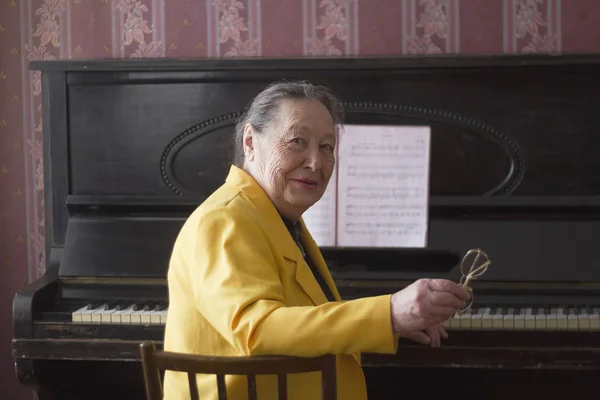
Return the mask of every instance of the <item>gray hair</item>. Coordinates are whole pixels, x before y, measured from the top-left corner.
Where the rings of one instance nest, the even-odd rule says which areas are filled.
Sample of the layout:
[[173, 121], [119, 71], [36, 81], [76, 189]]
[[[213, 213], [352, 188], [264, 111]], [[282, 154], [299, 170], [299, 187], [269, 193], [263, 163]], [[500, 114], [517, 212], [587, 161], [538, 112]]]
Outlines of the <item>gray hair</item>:
[[319, 86], [303, 81], [297, 82], [277, 82], [270, 85], [256, 96], [248, 108], [236, 122], [234, 138], [234, 165], [242, 168], [245, 158], [243, 144], [243, 135], [246, 124], [250, 124], [256, 132], [263, 133], [276, 118], [279, 107], [282, 100], [312, 100], [320, 102], [329, 112], [336, 126], [341, 126], [343, 122], [344, 114], [342, 102], [327, 88], [323, 86]]

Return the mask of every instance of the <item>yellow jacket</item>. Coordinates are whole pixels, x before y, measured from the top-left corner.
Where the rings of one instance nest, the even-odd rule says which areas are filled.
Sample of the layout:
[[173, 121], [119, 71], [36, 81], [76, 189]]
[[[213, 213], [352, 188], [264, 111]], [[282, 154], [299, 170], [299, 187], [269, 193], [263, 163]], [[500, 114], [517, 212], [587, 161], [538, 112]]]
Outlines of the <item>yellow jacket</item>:
[[[229, 356], [268, 355], [314, 356], [330, 353], [337, 354], [338, 399], [362, 400], [367, 398], [365, 381], [360, 362], [360, 352], [395, 353], [397, 342], [392, 333], [389, 295], [346, 301], [342, 301], [319, 250], [302, 221], [301, 239], [304, 247], [329, 286], [337, 301], [328, 302], [276, 209], [263, 190], [249, 174], [234, 166], [230, 171], [225, 183], [194, 211], [182, 228], [174, 247], [168, 273], [169, 309], [165, 332], [165, 350], [204, 355]], [[288, 391], [290, 400], [305, 400], [320, 399], [320, 373], [288, 375]], [[169, 400], [189, 399], [187, 375], [167, 370], [164, 382], [164, 399]], [[259, 400], [277, 399], [277, 382], [275, 376], [257, 376]], [[246, 399], [246, 382], [244, 376], [227, 376], [228, 399]], [[217, 399], [215, 375], [199, 375], [197, 381], [201, 399]]]

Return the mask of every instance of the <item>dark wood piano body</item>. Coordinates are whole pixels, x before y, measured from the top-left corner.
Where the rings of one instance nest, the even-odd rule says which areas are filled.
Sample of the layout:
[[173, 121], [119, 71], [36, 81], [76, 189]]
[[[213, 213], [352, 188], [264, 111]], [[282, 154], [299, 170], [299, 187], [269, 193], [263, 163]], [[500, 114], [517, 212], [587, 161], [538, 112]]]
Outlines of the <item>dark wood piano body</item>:
[[[231, 132], [236, 116], [267, 83], [281, 79], [304, 79], [332, 87], [347, 105], [347, 123], [386, 124], [429, 124], [432, 128], [430, 225], [429, 250], [443, 250], [453, 255], [450, 273], [431, 272], [427, 264], [435, 261], [426, 252], [387, 259], [391, 264], [413, 266], [412, 271], [379, 271], [349, 265], [331, 263], [344, 298], [394, 292], [420, 276], [459, 278], [458, 256], [474, 246], [486, 249], [494, 263], [475, 288], [477, 306], [572, 307], [600, 305], [600, 269], [597, 264], [600, 241], [600, 58], [595, 56], [533, 56], [434, 57], [383, 59], [203, 60], [114, 60], [34, 62], [30, 68], [42, 70], [43, 91], [47, 274], [20, 291], [15, 297], [13, 354], [18, 378], [48, 399], [144, 398], [138, 343], [144, 339], [162, 340], [163, 325], [78, 324], [71, 321], [71, 312], [88, 303], [142, 304], [150, 301], [167, 306], [166, 274], [172, 241], [187, 215], [224, 181], [231, 159]], [[419, 389], [421, 398], [436, 394], [469, 395], [473, 398], [555, 398], [563, 395], [592, 396], [600, 376], [600, 331], [531, 329], [531, 330], [490, 329], [452, 330], [440, 350], [403, 342], [396, 355], [362, 355], [372, 399], [396, 398], [409, 389]], [[428, 385], [416, 383], [415, 378], [427, 379]], [[352, 260], [367, 259], [361, 252]]]

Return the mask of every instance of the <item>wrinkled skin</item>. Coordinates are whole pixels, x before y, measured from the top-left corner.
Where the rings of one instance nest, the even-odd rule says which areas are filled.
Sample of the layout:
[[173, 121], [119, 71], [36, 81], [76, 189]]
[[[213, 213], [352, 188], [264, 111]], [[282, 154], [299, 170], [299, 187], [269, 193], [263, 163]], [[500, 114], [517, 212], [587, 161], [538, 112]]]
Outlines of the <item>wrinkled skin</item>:
[[[257, 133], [249, 124], [245, 127], [243, 139], [245, 158], [244, 168], [262, 187], [281, 215], [293, 221], [297, 221], [305, 211], [319, 200], [325, 192], [335, 165], [335, 150], [337, 135], [333, 120], [326, 108], [320, 102], [305, 100], [286, 100], [280, 103], [277, 117], [263, 133]], [[465, 289], [450, 280], [421, 279], [392, 296], [390, 305], [393, 334], [434, 347], [440, 347], [441, 338], [447, 338], [448, 334], [443, 327], [442, 323], [452, 317], [456, 311], [463, 308], [470, 295]]]
[[331, 177], [335, 163], [336, 132], [333, 120], [327, 109], [320, 102], [305, 100], [286, 100], [281, 102], [277, 116], [265, 132], [257, 133], [249, 124], [245, 127], [243, 140], [245, 156], [244, 169], [254, 177], [281, 214], [292, 221], [297, 221], [304, 212], [321, 198], [325, 191]]
[[434, 347], [440, 347], [441, 338], [447, 338], [448, 335], [442, 324], [454, 315], [458, 309], [463, 309], [470, 296], [466, 289], [452, 281], [441, 279], [420, 279], [393, 295], [391, 301], [391, 316], [394, 333], [401, 337], [407, 338], [423, 344], [428, 344]]

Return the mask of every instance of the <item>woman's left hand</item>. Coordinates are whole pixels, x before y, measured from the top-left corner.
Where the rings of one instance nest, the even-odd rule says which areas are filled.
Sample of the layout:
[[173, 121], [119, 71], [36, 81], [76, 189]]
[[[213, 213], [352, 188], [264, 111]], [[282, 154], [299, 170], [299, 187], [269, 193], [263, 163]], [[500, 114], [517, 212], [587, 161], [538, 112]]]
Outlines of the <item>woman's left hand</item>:
[[431, 347], [441, 347], [441, 338], [448, 339], [448, 334], [444, 328], [443, 324], [436, 324], [426, 329], [426, 334], [430, 337], [431, 341]]
[[443, 324], [436, 324], [429, 327], [423, 331], [416, 331], [403, 336], [418, 343], [431, 345], [429, 346], [433, 347], [441, 347], [441, 339], [444, 338], [444, 339], [448, 338], [448, 334], [444, 328]]

